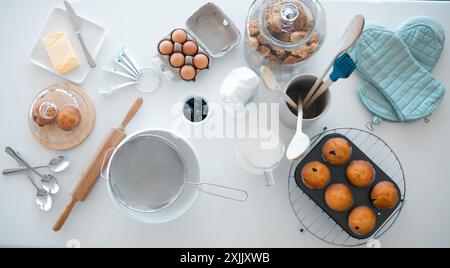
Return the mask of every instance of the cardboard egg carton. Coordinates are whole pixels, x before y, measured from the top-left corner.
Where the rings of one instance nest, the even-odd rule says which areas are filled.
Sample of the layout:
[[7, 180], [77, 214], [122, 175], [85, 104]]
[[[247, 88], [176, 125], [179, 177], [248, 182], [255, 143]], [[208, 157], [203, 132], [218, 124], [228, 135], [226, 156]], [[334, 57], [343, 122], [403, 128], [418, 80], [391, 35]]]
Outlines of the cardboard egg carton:
[[[212, 3], [207, 3], [195, 12], [186, 22], [186, 26], [189, 40], [193, 41], [198, 44], [199, 49], [199, 53], [203, 53], [209, 57], [209, 63], [211, 66], [212, 58], [219, 58], [224, 56], [232, 50], [235, 46], [239, 44], [241, 37], [240, 31], [224, 12], [216, 5]], [[178, 81], [182, 80], [179, 74], [179, 69], [175, 68], [170, 65], [168, 56], [162, 56], [158, 50], [158, 55], [154, 57], [153, 62], [167, 78], [169, 81]], [[186, 64], [192, 64], [192, 57], [188, 57], [186, 60]], [[175, 48], [180, 53], [181, 48], [175, 44]], [[167, 36], [161, 40], [167, 39], [171, 41], [171, 36]]]

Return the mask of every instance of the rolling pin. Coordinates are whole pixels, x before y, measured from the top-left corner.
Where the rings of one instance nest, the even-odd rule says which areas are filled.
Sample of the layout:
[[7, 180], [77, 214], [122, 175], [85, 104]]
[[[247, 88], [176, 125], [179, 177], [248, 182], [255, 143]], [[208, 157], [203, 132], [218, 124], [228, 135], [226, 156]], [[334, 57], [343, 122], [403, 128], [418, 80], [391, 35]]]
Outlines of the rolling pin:
[[53, 226], [53, 231], [58, 232], [63, 226], [77, 203], [85, 201], [100, 176], [103, 163], [109, 161], [111, 154], [106, 157], [105, 156], [112, 148], [116, 148], [126, 137], [125, 129], [127, 126], [135, 116], [143, 104], [143, 99], [139, 98], [134, 104], [126, 116], [119, 128], [112, 130], [92, 161], [89, 166], [76, 185], [76, 186], [72, 192], [72, 199], [57, 220]]

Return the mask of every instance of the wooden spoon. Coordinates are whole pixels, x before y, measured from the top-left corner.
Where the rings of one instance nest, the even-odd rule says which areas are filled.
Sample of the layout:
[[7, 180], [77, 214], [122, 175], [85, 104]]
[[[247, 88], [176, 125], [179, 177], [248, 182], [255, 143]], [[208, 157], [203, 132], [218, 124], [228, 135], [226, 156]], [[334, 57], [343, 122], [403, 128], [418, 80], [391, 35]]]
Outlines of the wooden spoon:
[[276, 79], [275, 76], [271, 70], [266, 66], [262, 66], [261, 69], [261, 76], [262, 80], [268, 89], [268, 90], [279, 93], [285, 100], [293, 109], [298, 110], [298, 105], [289, 97], [286, 92], [282, 90], [280, 85]]
[[305, 105], [309, 103], [326, 76], [330, 71], [334, 63], [339, 56], [344, 52], [354, 45], [361, 35], [364, 29], [365, 25], [365, 18], [361, 15], [357, 15], [350, 23], [344, 33], [341, 39], [341, 45], [336, 54], [333, 58], [323, 74], [316, 82], [308, 94], [304, 99], [304, 103]]

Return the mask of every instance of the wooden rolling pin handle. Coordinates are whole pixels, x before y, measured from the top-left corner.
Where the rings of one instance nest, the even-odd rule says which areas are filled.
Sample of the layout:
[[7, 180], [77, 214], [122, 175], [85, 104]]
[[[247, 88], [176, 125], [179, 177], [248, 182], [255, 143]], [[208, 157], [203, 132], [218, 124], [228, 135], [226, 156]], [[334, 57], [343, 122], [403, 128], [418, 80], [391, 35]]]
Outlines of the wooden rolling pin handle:
[[81, 202], [85, 200], [91, 191], [100, 176], [102, 168], [102, 163], [107, 160], [109, 160], [110, 154], [105, 158], [105, 154], [109, 149], [117, 147], [122, 140], [126, 137], [124, 130], [137, 113], [143, 104], [143, 99], [139, 98], [134, 104], [128, 113], [119, 129], [114, 129], [105, 141], [105, 142], [98, 152], [96, 156], [78, 182], [72, 194], [72, 200], [57, 220], [53, 227], [54, 232], [59, 231], [63, 226], [68, 218], [76, 203], [80, 201]]
[[69, 203], [63, 212], [59, 217], [53, 226], [53, 231], [57, 232], [61, 230], [61, 229], [64, 225], [66, 221], [70, 215], [78, 200], [72, 198], [71, 202]]
[[142, 106], [143, 104], [143, 98], [140, 98], [136, 100], [136, 101], [124, 119], [122, 123], [119, 128], [120, 130], [125, 131], [125, 129], [127, 126], [135, 116]]

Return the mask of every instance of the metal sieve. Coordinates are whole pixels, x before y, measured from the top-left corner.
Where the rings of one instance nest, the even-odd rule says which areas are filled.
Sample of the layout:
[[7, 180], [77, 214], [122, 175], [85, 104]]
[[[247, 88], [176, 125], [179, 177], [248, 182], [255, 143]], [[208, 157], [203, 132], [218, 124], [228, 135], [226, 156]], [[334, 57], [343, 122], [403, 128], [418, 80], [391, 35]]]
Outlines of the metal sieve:
[[[198, 187], [201, 192], [235, 201], [246, 201], [248, 197], [247, 192], [242, 190], [214, 184], [190, 182], [187, 176], [188, 172], [184, 159], [177, 149], [177, 146], [166, 138], [156, 135], [146, 134], [142, 134], [132, 138], [115, 150], [106, 171], [106, 176], [102, 173], [102, 177], [109, 181], [113, 193], [119, 202], [129, 209], [142, 213], [150, 213], [162, 210], [170, 206], [177, 201], [182, 194], [186, 186], [194, 187]], [[234, 195], [229, 195], [223, 194], [213, 191], [202, 189], [206, 186], [211, 189], [218, 189], [233, 192]], [[239, 198], [234, 197], [237, 192], [241, 197]]]

